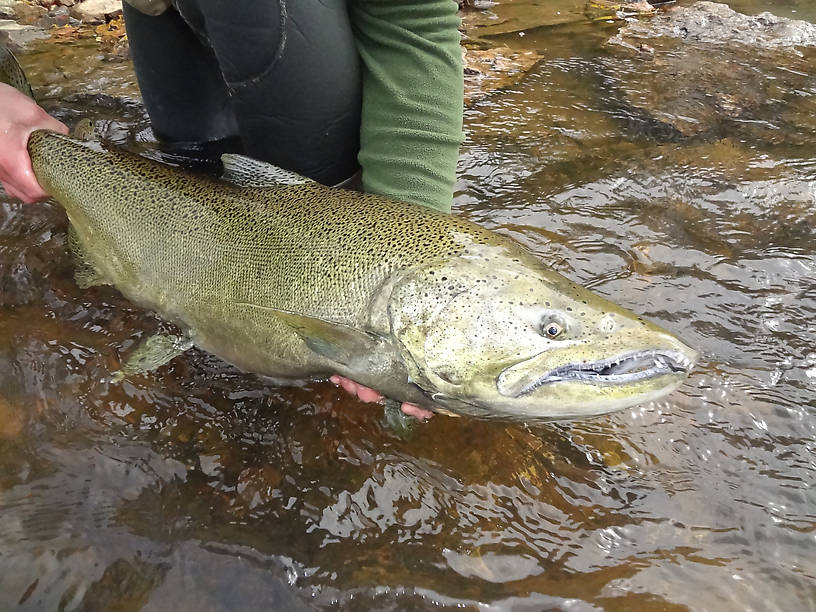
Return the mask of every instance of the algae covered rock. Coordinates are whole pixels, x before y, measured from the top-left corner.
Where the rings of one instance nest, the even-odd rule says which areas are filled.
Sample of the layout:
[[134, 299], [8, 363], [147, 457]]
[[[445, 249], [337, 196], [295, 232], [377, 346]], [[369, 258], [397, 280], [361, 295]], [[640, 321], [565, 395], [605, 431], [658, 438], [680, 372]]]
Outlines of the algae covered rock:
[[[610, 39], [608, 48], [617, 56], [607, 64], [604, 79], [617, 93], [626, 112], [636, 119], [664, 126], [663, 134], [675, 138], [701, 137], [716, 138], [730, 130], [773, 142], [791, 137], [798, 130], [784, 129], [792, 120], [796, 123], [816, 111], [813, 94], [812, 62], [816, 54], [816, 25], [764, 13], [754, 16], [741, 14], [722, 4], [704, 1], [662, 12], [650, 18], [632, 19]], [[802, 140], [812, 138], [808, 130], [802, 131]]]
[[540, 60], [540, 55], [534, 51], [515, 51], [507, 47], [498, 47], [490, 49], [478, 49], [466, 48], [464, 52], [465, 70], [465, 104], [470, 105], [488, 96], [495, 91], [511, 86], [519, 82], [535, 65]]
[[722, 44], [735, 43], [768, 49], [777, 48], [790, 48], [798, 46], [816, 46], [816, 24], [777, 16], [767, 12], [752, 16], [742, 14], [733, 10], [725, 4], [706, 1], [700, 1], [690, 6], [674, 8], [645, 21], [632, 20], [610, 41], [623, 43], [630, 38], [670, 37], [704, 43]]

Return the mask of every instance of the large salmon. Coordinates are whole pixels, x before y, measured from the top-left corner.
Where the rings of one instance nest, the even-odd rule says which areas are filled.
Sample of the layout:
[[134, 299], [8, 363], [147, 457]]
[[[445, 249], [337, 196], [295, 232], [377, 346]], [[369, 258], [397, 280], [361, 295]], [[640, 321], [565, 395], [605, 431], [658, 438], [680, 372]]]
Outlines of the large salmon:
[[516, 241], [458, 217], [377, 196], [327, 187], [264, 163], [239, 156], [224, 156], [225, 180], [210, 179], [131, 154], [50, 132], [32, 133], [28, 146], [37, 180], [68, 213], [78, 250], [97, 281], [110, 283], [136, 304], [153, 309], [185, 330], [194, 344], [246, 370], [280, 378], [297, 379], [340, 374], [378, 390], [393, 399], [467, 415], [525, 420], [564, 418], [605, 413], [662, 396], [682, 383], [697, 357], [694, 351], [668, 332], [558, 275]]

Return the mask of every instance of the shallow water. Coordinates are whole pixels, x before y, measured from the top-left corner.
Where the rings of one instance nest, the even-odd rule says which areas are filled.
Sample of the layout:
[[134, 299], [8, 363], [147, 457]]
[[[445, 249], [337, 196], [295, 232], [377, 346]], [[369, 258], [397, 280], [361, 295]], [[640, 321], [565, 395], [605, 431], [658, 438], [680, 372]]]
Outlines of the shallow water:
[[[542, 58], [523, 80], [468, 107], [456, 211], [524, 242], [558, 270], [672, 330], [704, 354], [688, 384], [663, 401], [593, 420], [528, 427], [438, 416], [405, 441], [383, 425], [381, 408], [358, 403], [324, 382], [297, 389], [270, 386], [203, 353], [191, 352], [153, 374], [115, 385], [102, 382], [139, 339], [166, 326], [157, 316], [134, 307], [110, 288], [77, 289], [65, 249], [65, 219], [57, 206], [0, 205], [0, 608], [30, 610], [222, 610], [289, 609], [405, 610], [455, 607], [492, 610], [816, 610], [816, 115], [813, 54], [764, 57], [745, 51], [703, 50], [727, 71], [702, 71], [690, 95], [726, 91], [741, 104], [738, 116], [702, 114], [692, 135], [672, 124], [671, 88], [689, 85], [665, 78], [666, 66], [602, 44], [621, 24], [598, 19], [581, 1], [505, 2], [475, 17], [468, 34], [479, 44], [540, 51]], [[62, 82], [49, 70], [55, 53], [93, 53], [38, 48], [23, 59], [47, 105], [69, 121], [93, 113], [108, 138], [140, 148], [151, 138], [137, 106], [78, 94], [102, 90], [135, 98], [125, 63], [98, 63], [96, 72], [66, 60]], [[764, 3], [744, 0], [733, 7], [816, 20], [810, 0]], [[762, 76], [741, 84], [727, 81], [737, 66]], [[660, 60], [689, 50], [656, 48]]]

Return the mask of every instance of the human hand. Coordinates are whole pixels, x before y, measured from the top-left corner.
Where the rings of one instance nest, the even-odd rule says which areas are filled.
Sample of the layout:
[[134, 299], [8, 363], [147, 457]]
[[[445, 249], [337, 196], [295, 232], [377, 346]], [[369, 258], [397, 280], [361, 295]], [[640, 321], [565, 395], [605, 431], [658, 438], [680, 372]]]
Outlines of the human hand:
[[[373, 389], [366, 387], [347, 378], [336, 375], [330, 378], [331, 382], [342, 387], [346, 391], [364, 402], [376, 403], [382, 400], [383, 396]], [[412, 416], [420, 420], [427, 420], [433, 416], [433, 412], [429, 411], [410, 403], [404, 402], [401, 406], [402, 412], [407, 415]]]
[[10, 86], [0, 82], [0, 149], [0, 182], [8, 195], [29, 203], [48, 196], [36, 180], [27, 149], [27, 143], [30, 133], [41, 128], [65, 134], [69, 131], [67, 126], [50, 116], [31, 99]]

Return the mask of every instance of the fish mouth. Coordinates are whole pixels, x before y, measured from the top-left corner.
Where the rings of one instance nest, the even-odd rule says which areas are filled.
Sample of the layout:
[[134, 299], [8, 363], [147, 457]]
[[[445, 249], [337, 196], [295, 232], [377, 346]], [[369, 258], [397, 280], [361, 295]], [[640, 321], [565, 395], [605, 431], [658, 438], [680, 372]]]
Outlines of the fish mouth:
[[[687, 375], [693, 366], [693, 360], [679, 351], [642, 350], [629, 352], [610, 358], [590, 362], [570, 363], [556, 367], [522, 386], [513, 396], [520, 397], [527, 395], [543, 386], [563, 382], [573, 382], [607, 386], [622, 386], [666, 375]], [[520, 364], [515, 365], [501, 372], [499, 388], [503, 386], [501, 379], [506, 379], [506, 375], [512, 375], [511, 370]]]

